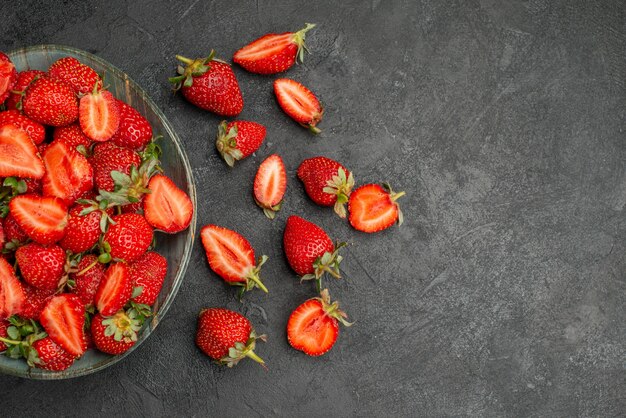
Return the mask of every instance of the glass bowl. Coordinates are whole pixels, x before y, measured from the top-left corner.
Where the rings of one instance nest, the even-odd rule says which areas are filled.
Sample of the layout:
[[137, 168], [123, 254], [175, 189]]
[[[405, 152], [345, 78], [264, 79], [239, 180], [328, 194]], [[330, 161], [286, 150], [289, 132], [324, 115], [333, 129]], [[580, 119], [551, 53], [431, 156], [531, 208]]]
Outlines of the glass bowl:
[[196, 196], [192, 170], [180, 140], [167, 119], [145, 92], [124, 73], [104, 60], [87, 52], [69, 47], [53, 45], [39, 45], [11, 51], [8, 55], [18, 70], [35, 69], [46, 71], [50, 64], [62, 57], [71, 56], [91, 67], [104, 78], [104, 84], [116, 97], [137, 109], [150, 123], [153, 129], [154, 135], [162, 135], [158, 142], [162, 149], [161, 165], [164, 171], [178, 187], [187, 192], [193, 203], [194, 213], [189, 228], [175, 236], [156, 232], [157, 251], [167, 259], [168, 270], [163, 287], [153, 307], [153, 315], [144, 325], [134, 346], [122, 355], [114, 356], [105, 354], [93, 349], [89, 350], [66, 371], [54, 372], [29, 367], [23, 359], [15, 360], [0, 354], [0, 373], [8, 374], [31, 379], [64, 379], [86, 375], [99, 371], [120, 361], [141, 345], [149, 336], [163, 318], [173, 301], [184, 277], [190, 257], [196, 228]]

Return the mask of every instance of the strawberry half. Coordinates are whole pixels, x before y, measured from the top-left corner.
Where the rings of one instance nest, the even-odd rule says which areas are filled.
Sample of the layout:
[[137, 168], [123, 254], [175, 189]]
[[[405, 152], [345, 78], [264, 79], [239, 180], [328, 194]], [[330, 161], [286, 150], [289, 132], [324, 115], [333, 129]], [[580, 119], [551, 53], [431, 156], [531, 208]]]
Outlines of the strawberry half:
[[240, 160], [247, 157], [259, 149], [266, 136], [266, 128], [262, 125], [258, 123], [249, 121], [234, 121], [230, 122], [222, 121], [219, 126], [216, 143], [216, 147], [218, 151], [227, 164], [232, 167], [236, 160]]
[[95, 88], [93, 92], [86, 94], [80, 99], [79, 116], [79, 122], [82, 130], [85, 135], [94, 141], [101, 142], [109, 140], [117, 132], [120, 122], [119, 106], [116, 98], [108, 91]]
[[316, 204], [324, 206], [334, 206], [334, 211], [342, 218], [346, 217], [345, 203], [347, 203], [354, 183], [354, 178], [352, 173], [339, 163], [329, 158], [319, 156], [304, 160], [300, 165], [297, 171], [298, 178], [303, 182], [307, 194]]
[[100, 77], [92, 68], [82, 63], [74, 57], [65, 57], [59, 59], [49, 66], [48, 73], [50, 78], [62, 81], [68, 84], [78, 94], [85, 94], [93, 91], [94, 87], [99, 88], [102, 84]]
[[292, 312], [289, 318], [287, 326], [287, 333], [288, 341], [292, 347], [305, 353], [310, 356], [321, 356], [330, 350], [334, 345], [337, 339], [339, 332], [339, 322], [346, 326], [353, 325], [346, 320], [347, 316], [344, 312], [340, 310], [338, 302], [331, 303], [329, 294], [326, 288], [321, 293], [320, 297], [310, 299], [299, 306]]
[[22, 100], [25, 92], [28, 87], [35, 79], [40, 77], [45, 76], [45, 72], [38, 70], [27, 70], [18, 73], [17, 80], [14, 86], [11, 90], [11, 92], [6, 102], [7, 109], [14, 110], [22, 110]]
[[27, 132], [30, 138], [36, 146], [45, 140], [45, 130], [44, 126], [26, 117], [17, 110], [8, 110], [0, 113], [0, 126], [8, 124], [12, 124], [21, 129]]
[[4, 319], [20, 312], [25, 301], [25, 294], [22, 284], [16, 276], [13, 267], [2, 257], [0, 257], [0, 319]]
[[33, 287], [46, 291], [52, 291], [57, 289], [65, 272], [66, 256], [65, 251], [60, 247], [56, 245], [45, 247], [35, 243], [30, 243], [18, 248], [15, 255], [18, 266], [23, 279]]
[[37, 179], [42, 178], [45, 173], [45, 167], [39, 155], [36, 147], [27, 132], [12, 124], [0, 125], [0, 177], [12, 177], [33, 178]]
[[131, 106], [117, 99], [119, 109], [120, 121], [118, 130], [110, 140], [118, 146], [137, 150], [142, 148], [150, 142], [152, 138], [152, 129], [148, 121], [135, 109]]
[[143, 208], [145, 218], [151, 226], [157, 229], [170, 234], [177, 233], [187, 228], [191, 221], [193, 214], [193, 205], [189, 196], [175, 185], [171, 179], [162, 174], [157, 174], [152, 177], [148, 184], [149, 193], [144, 196], [143, 201]]
[[282, 159], [278, 154], [273, 154], [264, 160], [259, 167], [254, 180], [254, 196], [256, 204], [263, 209], [265, 215], [270, 219], [274, 219], [276, 212], [282, 207], [282, 200], [286, 190], [287, 180], [285, 167]]
[[238, 50], [233, 57], [233, 61], [248, 71], [253, 73], [262, 74], [273, 74], [285, 71], [293, 66], [296, 60], [303, 61], [304, 53], [306, 49], [305, 42], [306, 33], [316, 25], [307, 23], [306, 27], [297, 32], [288, 32], [280, 34], [273, 33], [267, 34]]
[[58, 126], [63, 126], [68, 125], [74, 122], [78, 119], [78, 102], [74, 92], [70, 86], [63, 82], [45, 77], [41, 77], [33, 81], [28, 88], [25, 93], [22, 103], [23, 110], [26, 116], [35, 121], [45, 125]]
[[403, 196], [404, 192], [394, 193], [389, 185], [366, 184], [353, 191], [350, 197], [348, 206], [349, 214], [349, 222], [357, 230], [369, 233], [380, 231], [390, 227], [395, 223], [402, 224], [403, 220], [402, 213], [396, 200]]
[[6, 54], [0, 52], [0, 104], [2, 104], [7, 98], [13, 89], [16, 83], [18, 76], [17, 70], [14, 65]]
[[274, 80], [274, 91], [279, 105], [284, 112], [292, 119], [316, 135], [322, 131], [316, 126], [322, 119], [323, 113], [323, 108], [315, 95], [307, 88], [301, 84], [291, 79], [282, 78]]
[[53, 341], [59, 345], [67, 352], [77, 357], [82, 355], [86, 349], [86, 342], [84, 333], [85, 311], [85, 307], [81, 301], [77, 296], [69, 294], [61, 294], [50, 299], [40, 315], [40, 321], [45, 330]]
[[95, 296], [95, 304], [99, 312], [104, 316], [111, 316], [123, 308], [126, 303], [130, 300], [132, 293], [132, 280], [126, 263], [115, 263], [110, 265], [100, 283]]
[[222, 278], [230, 285], [242, 286], [241, 292], [252, 290], [255, 286], [267, 293], [267, 289], [261, 281], [259, 274], [261, 266], [267, 261], [268, 257], [264, 255], [259, 260], [258, 265], [255, 265], [255, 251], [247, 240], [241, 235], [234, 231], [215, 225], [205, 225], [201, 231], [201, 237], [208, 262], [212, 270]]
[[133, 283], [134, 292], [140, 286], [141, 292], [132, 298], [133, 302], [141, 304], [150, 305], [154, 304], [160, 292], [167, 273], [167, 259], [154, 251], [150, 251], [145, 253], [142, 257], [129, 266], [129, 270]]
[[55, 197], [43, 197], [33, 194], [25, 194], [14, 197], [10, 202], [9, 207], [11, 214], [21, 229], [34, 241], [44, 245], [49, 245], [58, 241], [63, 237], [68, 220], [67, 207], [61, 200]]
[[60, 198], [66, 205], [70, 205], [78, 198], [93, 187], [93, 169], [87, 159], [75, 149], [63, 142], [53, 142], [45, 151], [43, 155], [43, 161], [46, 168], [46, 173], [42, 179], [43, 193], [46, 196], [52, 196]]

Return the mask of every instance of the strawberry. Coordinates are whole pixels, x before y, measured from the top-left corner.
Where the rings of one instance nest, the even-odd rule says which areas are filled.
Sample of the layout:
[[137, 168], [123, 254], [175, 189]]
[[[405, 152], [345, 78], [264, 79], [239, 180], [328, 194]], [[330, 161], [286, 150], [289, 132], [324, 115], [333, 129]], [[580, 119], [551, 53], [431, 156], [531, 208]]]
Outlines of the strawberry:
[[56, 127], [53, 132], [53, 142], [62, 142], [66, 144], [69, 148], [75, 149], [79, 146], [83, 146], [86, 150], [90, 147], [93, 141], [84, 134], [81, 129], [79, 123], [75, 123], [70, 125], [61, 127]]
[[264, 160], [260, 165], [256, 174], [254, 182], [254, 196], [256, 204], [263, 209], [264, 213], [269, 219], [273, 219], [277, 211], [280, 210], [287, 183], [286, 170], [282, 159], [278, 154], [273, 154]]
[[240, 160], [246, 157], [257, 151], [264, 140], [266, 135], [266, 128], [262, 125], [258, 123], [249, 121], [235, 121], [229, 122], [223, 121], [219, 124], [216, 144], [217, 150], [228, 165], [232, 167], [236, 160]]
[[321, 131], [316, 125], [321, 121], [323, 114], [323, 108], [317, 98], [311, 91], [301, 84], [293, 80], [284, 78], [274, 80], [274, 91], [279, 105], [286, 114], [295, 121], [315, 134], [319, 134]]
[[61, 294], [50, 299], [44, 308], [39, 319], [46, 332], [53, 341], [59, 345], [66, 351], [71, 354], [78, 357], [82, 355], [86, 349], [86, 342], [84, 332], [85, 312], [85, 308], [82, 302], [76, 295], [66, 294]]
[[[4, 319], [0, 319], [0, 338], [4, 338], [8, 337], [7, 328], [11, 325], [8, 321]], [[7, 346], [4, 342], [0, 341], [0, 353], [4, 352], [7, 348]]]
[[154, 251], [148, 251], [136, 261], [129, 266], [130, 275], [132, 279], [134, 289], [140, 287], [141, 291], [138, 295], [133, 297], [132, 301], [139, 304], [152, 305], [156, 300], [161, 290], [167, 271], [167, 259]]
[[21, 283], [18, 279], [12, 266], [5, 259], [0, 257], [0, 319], [8, 318], [14, 314], [19, 313], [22, 308], [25, 301], [25, 295], [23, 287]]
[[120, 119], [119, 127], [117, 131], [110, 140], [120, 147], [126, 147], [132, 149], [140, 149], [149, 143], [152, 138], [152, 129], [148, 121], [135, 109], [131, 106], [117, 99], [119, 109]]
[[339, 322], [346, 326], [353, 325], [346, 320], [347, 316], [344, 312], [340, 310], [338, 302], [331, 303], [328, 289], [324, 289], [321, 293], [320, 297], [309, 299], [295, 309], [290, 316], [287, 325], [287, 335], [289, 344], [294, 348], [301, 351], [310, 356], [320, 356], [327, 352], [332, 348], [336, 341], [339, 333]]
[[9, 213], [7, 217], [4, 219], [2, 224], [5, 237], [6, 244], [12, 243], [14, 245], [7, 249], [15, 250], [17, 246], [22, 245], [28, 241], [28, 235], [22, 230], [13, 216]]
[[321, 278], [325, 272], [336, 278], [340, 278], [339, 265], [343, 258], [338, 254], [338, 250], [346, 244], [341, 243], [335, 246], [324, 230], [315, 224], [297, 216], [290, 216], [287, 220], [283, 238], [284, 250], [289, 264], [293, 270], [305, 280], [316, 279], [319, 289], [321, 286]]
[[45, 130], [44, 126], [30, 119], [23, 115], [17, 110], [8, 110], [0, 113], [0, 126], [7, 124], [12, 124], [21, 129], [27, 132], [28, 135], [35, 145], [42, 143], [45, 139]]
[[101, 87], [102, 81], [97, 73], [90, 67], [82, 63], [73, 57], [64, 57], [54, 62], [48, 69], [48, 76], [53, 79], [65, 82], [78, 94], [85, 94], [93, 91], [94, 87]]
[[0, 52], [0, 105], [6, 100], [10, 93], [13, 89], [16, 83], [18, 75], [17, 71], [14, 65], [6, 54]]
[[43, 155], [43, 161], [46, 168], [46, 172], [42, 180], [43, 190], [44, 196], [52, 196], [60, 198], [66, 205], [70, 205], [79, 197], [84, 193], [93, 188], [93, 169], [87, 159], [75, 149], [63, 142], [53, 142], [45, 151]]
[[211, 51], [209, 57], [192, 60], [179, 55], [176, 56], [177, 60], [187, 65], [187, 67], [178, 66], [178, 76], [168, 79], [174, 86], [175, 91], [181, 89], [184, 97], [190, 102], [196, 106], [222, 116], [229, 117], [238, 115], [243, 110], [243, 100], [238, 82], [230, 65], [214, 58], [215, 52]]
[[42, 186], [41, 179], [37, 179], [26, 178], [22, 179], [26, 185], [26, 193], [42, 194]]
[[63, 82], [44, 77], [41, 77], [32, 82], [25, 93], [22, 104], [23, 110], [26, 116], [35, 121], [45, 125], [58, 126], [62, 126], [69, 125], [78, 119], [78, 102], [76, 97], [72, 88]]
[[200, 311], [196, 336], [196, 344], [205, 354], [215, 360], [220, 364], [232, 367], [242, 359], [248, 357], [264, 366], [264, 361], [254, 353], [257, 338], [265, 342], [265, 335], [257, 336], [249, 320], [239, 313], [221, 308], [211, 308]]
[[162, 174], [157, 174], [151, 178], [148, 184], [149, 193], [144, 196], [143, 201], [143, 209], [145, 218], [152, 227], [167, 233], [177, 233], [187, 228], [191, 221], [193, 214], [193, 206], [192, 202], [187, 194], [176, 186], [171, 179]]
[[60, 247], [75, 254], [81, 253], [89, 250], [97, 243], [101, 233], [101, 218], [106, 215], [99, 210], [90, 211], [90, 205], [78, 204], [70, 208], [69, 215], [64, 237], [59, 242]]
[[32, 347], [37, 354], [34, 358], [29, 357], [29, 363], [38, 368], [53, 371], [60, 371], [65, 370], [71, 366], [76, 358], [77, 357], [66, 351], [50, 337], [44, 337], [46, 338], [39, 339], [32, 343]]
[[338, 162], [326, 157], [319, 156], [304, 160], [300, 165], [297, 171], [298, 178], [303, 182], [307, 195], [317, 204], [323, 206], [333, 206], [336, 213], [342, 218], [346, 218], [346, 212], [344, 204], [348, 201], [354, 182], [353, 174]]
[[128, 266], [124, 263], [113, 263], [108, 268], [98, 287], [95, 297], [95, 304], [99, 312], [104, 316], [111, 316], [124, 307], [125, 304], [130, 300], [132, 293], [132, 280], [130, 275]]
[[76, 272], [71, 274], [69, 278], [74, 282], [72, 292], [78, 296], [87, 307], [95, 305], [95, 296], [99, 286], [105, 274], [106, 266], [98, 262], [98, 257], [92, 254], [88, 254], [82, 258], [76, 267]]
[[6, 102], [7, 109], [16, 110], [22, 110], [22, 100], [25, 92], [28, 87], [35, 79], [40, 77], [45, 76], [45, 72], [37, 70], [27, 70], [18, 73], [17, 80]]
[[374, 184], [366, 184], [353, 191], [350, 197], [348, 205], [349, 215], [349, 222], [357, 230], [369, 233], [380, 231], [390, 227], [395, 223], [402, 224], [403, 220], [402, 213], [396, 200], [403, 196], [404, 192], [395, 193], [387, 184], [382, 185]]
[[27, 178], [34, 178], [38, 179], [44, 176], [45, 170], [43, 162], [38, 154], [37, 149], [28, 134], [23, 130], [12, 124], [0, 125], [0, 177], [8, 177], [13, 176]]
[[65, 272], [66, 255], [64, 250], [60, 247], [55, 245], [44, 247], [36, 243], [30, 243], [18, 248], [15, 255], [20, 272], [24, 280], [33, 287], [46, 291], [52, 291], [57, 289]]
[[137, 333], [141, 328], [143, 321], [136, 317], [136, 312], [132, 308], [129, 314], [121, 310], [112, 317], [106, 318], [100, 314], [96, 314], [91, 321], [91, 332], [95, 346], [98, 350], [109, 354], [116, 355], [124, 353], [134, 345], [137, 340]]
[[132, 166], [139, 167], [141, 163], [141, 157], [136, 152], [129, 149], [117, 146], [111, 142], [106, 142], [101, 144], [97, 144], [94, 148], [93, 155], [89, 160], [94, 170], [94, 177], [96, 188], [112, 192], [115, 188], [115, 184], [111, 175], [111, 171], [117, 171], [129, 175]]
[[213, 271], [226, 281], [229, 285], [241, 286], [241, 292], [252, 290], [255, 286], [267, 293], [267, 289], [261, 281], [259, 274], [261, 266], [267, 261], [268, 257], [264, 255], [259, 260], [258, 264], [255, 264], [255, 251], [247, 240], [241, 235], [234, 231], [215, 225], [205, 225], [201, 231], [201, 238], [209, 265]]
[[12, 215], [19, 226], [28, 236], [31, 239], [42, 245], [49, 245], [58, 241], [63, 237], [65, 229], [68, 219], [67, 208], [61, 200], [55, 197], [43, 197], [33, 194], [25, 194], [14, 197], [10, 202], [9, 207]]
[[93, 92], [86, 94], [80, 99], [79, 114], [79, 122], [82, 130], [85, 135], [94, 141], [101, 142], [109, 140], [117, 132], [120, 122], [119, 106], [116, 98], [108, 91], [95, 88]]
[[143, 198], [142, 196], [138, 202], [137, 202], [126, 204], [122, 206], [121, 207], [121, 213], [143, 213]]
[[7, 241], [6, 238], [4, 231], [3, 223], [0, 220], [0, 253], [4, 248], [4, 246]]
[[104, 235], [103, 240], [106, 246], [110, 247], [108, 252], [113, 259], [123, 260], [129, 263], [135, 261], [148, 250], [153, 238], [153, 229], [141, 214], [121, 214], [112, 217], [112, 224]]
[[56, 293], [56, 289], [51, 291], [49, 290], [41, 290], [27, 284], [23, 285], [25, 300], [19, 312], [20, 318], [38, 320], [44, 308], [48, 302]]
[[302, 63], [306, 48], [305, 43], [306, 32], [315, 27], [315, 24], [306, 23], [306, 27], [297, 32], [287, 32], [280, 34], [273, 33], [267, 34], [238, 50], [233, 57], [233, 61], [248, 71], [253, 73], [262, 74], [273, 74], [285, 71], [293, 66], [297, 59]]

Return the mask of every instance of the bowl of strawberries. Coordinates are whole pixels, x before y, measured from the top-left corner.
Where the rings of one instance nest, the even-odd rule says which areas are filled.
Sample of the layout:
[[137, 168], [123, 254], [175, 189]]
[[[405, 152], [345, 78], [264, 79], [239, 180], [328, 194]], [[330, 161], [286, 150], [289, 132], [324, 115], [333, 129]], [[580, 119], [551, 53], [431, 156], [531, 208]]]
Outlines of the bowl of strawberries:
[[60, 379], [90, 374], [120, 361], [145, 340], [163, 317], [174, 299], [188, 265], [196, 227], [196, 197], [191, 167], [178, 137], [163, 114], [143, 90], [124, 73], [97, 56], [69, 47], [42, 45], [0, 54], [0, 250], [0, 372], [33, 379]]

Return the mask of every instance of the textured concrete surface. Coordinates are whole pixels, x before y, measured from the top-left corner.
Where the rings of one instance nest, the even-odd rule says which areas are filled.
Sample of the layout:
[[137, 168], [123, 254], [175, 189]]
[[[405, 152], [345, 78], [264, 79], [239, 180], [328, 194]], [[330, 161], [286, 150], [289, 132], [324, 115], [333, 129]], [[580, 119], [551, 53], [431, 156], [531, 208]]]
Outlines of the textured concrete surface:
[[[66, 44], [94, 52], [123, 70], [149, 91], [183, 138], [197, 180], [200, 225], [211, 222], [237, 229], [271, 259], [263, 271], [271, 294], [251, 293], [241, 305], [208, 268], [198, 242], [185, 281], [170, 312], [151, 338], [125, 361], [97, 375], [61, 382], [33, 382], [0, 375], [1, 409], [19, 415], [272, 416], [613, 416], [626, 414], [625, 346], [626, 141], [626, 7], [622, 0], [425, 1], [208, 2], [63, 2], [53, 6], [31, 1], [1, 3], [0, 51], [40, 43]], [[305, 63], [285, 74], [309, 85], [327, 105], [322, 135], [316, 139], [290, 121], [278, 109], [271, 92], [272, 77], [255, 76], [236, 69], [246, 104], [241, 117], [263, 122], [268, 128], [267, 142], [256, 155], [229, 171], [217, 156], [212, 143], [219, 119], [171, 95], [165, 79], [174, 71], [174, 54], [204, 55], [213, 47], [227, 60], [241, 46], [265, 32], [297, 29], [305, 22], [319, 23], [308, 39], [311, 52]], [[300, 285], [286, 265], [280, 241], [286, 217], [293, 212], [324, 226], [335, 237], [351, 242], [343, 264], [344, 280], [328, 283], [356, 324], [342, 331], [335, 349], [321, 358], [311, 359], [289, 348], [284, 331], [289, 312], [314, 291], [310, 285]], [[315, 207], [306, 197], [294, 174], [301, 159], [320, 154], [339, 159], [355, 172], [358, 183], [387, 180], [409, 195], [402, 200], [406, 225], [373, 236], [357, 233], [327, 210]], [[193, 345], [196, 313], [205, 306], [224, 306], [246, 313], [270, 341], [257, 349], [270, 365], [267, 373], [251, 361], [231, 370], [212, 365]], [[289, 185], [284, 208], [274, 222], [267, 221], [251, 200], [251, 183], [258, 163], [273, 151], [282, 154], [288, 167]]]

